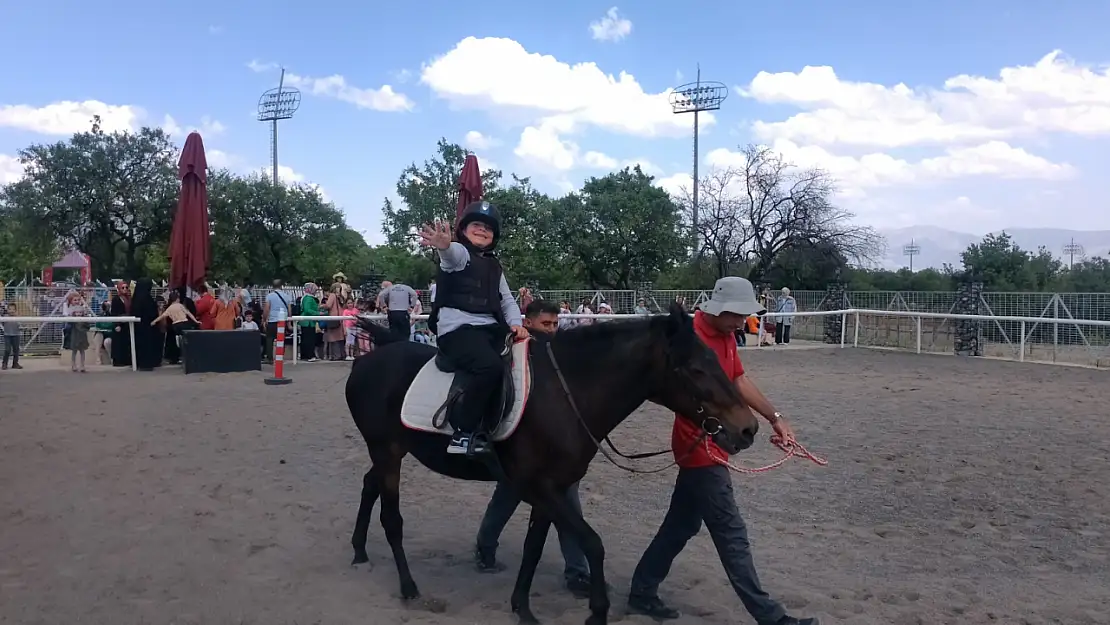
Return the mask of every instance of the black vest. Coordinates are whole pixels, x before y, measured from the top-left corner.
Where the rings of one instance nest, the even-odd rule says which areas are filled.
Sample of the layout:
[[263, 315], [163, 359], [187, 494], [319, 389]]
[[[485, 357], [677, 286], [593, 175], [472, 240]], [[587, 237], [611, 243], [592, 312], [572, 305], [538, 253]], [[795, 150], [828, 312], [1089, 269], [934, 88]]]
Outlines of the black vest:
[[440, 308], [452, 308], [475, 314], [491, 314], [501, 326], [506, 324], [501, 305], [500, 283], [503, 273], [499, 260], [493, 252], [480, 252], [466, 245], [470, 257], [467, 266], [461, 271], [449, 272], [439, 269], [436, 281], [437, 289], [430, 322], [438, 321], [438, 312]]

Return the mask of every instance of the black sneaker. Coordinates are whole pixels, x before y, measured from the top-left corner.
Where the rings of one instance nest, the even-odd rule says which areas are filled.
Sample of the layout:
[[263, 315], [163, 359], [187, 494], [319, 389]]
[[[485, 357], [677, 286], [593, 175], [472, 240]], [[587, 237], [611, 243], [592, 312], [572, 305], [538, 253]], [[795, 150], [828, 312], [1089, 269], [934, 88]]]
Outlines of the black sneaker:
[[448, 454], [467, 455], [471, 454], [471, 436], [466, 433], [457, 431], [453, 434], [446, 451]]
[[497, 573], [506, 569], [505, 565], [497, 561], [494, 549], [484, 549], [481, 547], [476, 547], [475, 552], [475, 566], [479, 573]]
[[633, 594], [629, 596], [628, 605], [628, 611], [632, 613], [641, 614], [660, 620], [670, 620], [679, 618], [681, 614], [679, 611], [666, 605], [658, 596], [645, 596]]

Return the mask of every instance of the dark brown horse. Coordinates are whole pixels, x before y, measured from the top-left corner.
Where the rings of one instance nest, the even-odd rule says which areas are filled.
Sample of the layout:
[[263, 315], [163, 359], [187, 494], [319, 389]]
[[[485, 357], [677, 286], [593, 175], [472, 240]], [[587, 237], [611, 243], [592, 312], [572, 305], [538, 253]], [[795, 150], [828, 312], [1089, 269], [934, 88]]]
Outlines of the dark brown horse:
[[[532, 510], [517, 580], [511, 598], [511, 607], [523, 623], [537, 622], [529, 606], [529, 590], [551, 525], [576, 538], [588, 560], [591, 575], [588, 625], [606, 625], [610, 603], [604, 576], [602, 539], [564, 497], [568, 487], [583, 477], [602, 440], [646, 400], [692, 418], [715, 441], [734, 454], [751, 445], [758, 428], [757, 421], [719, 365], [716, 355], [696, 337], [689, 315], [674, 305], [668, 315], [627, 321], [612, 321], [559, 332], [550, 342], [551, 353], [541, 341], [532, 343], [533, 386], [521, 423], [510, 438], [495, 446], [501, 472]], [[364, 477], [361, 500], [352, 538], [355, 563], [367, 562], [366, 541], [373, 505], [381, 497], [380, 519], [399, 572], [402, 599], [419, 597], [405, 554], [399, 500], [401, 460], [410, 453], [432, 471], [462, 480], [495, 481], [495, 469], [473, 459], [445, 453], [449, 437], [406, 429], [399, 417], [406, 392], [421, 368], [437, 354], [435, 347], [413, 342], [389, 342], [387, 331], [367, 321], [361, 324], [380, 341], [377, 350], [356, 360], [345, 388], [350, 412], [367, 445], [372, 465]]]

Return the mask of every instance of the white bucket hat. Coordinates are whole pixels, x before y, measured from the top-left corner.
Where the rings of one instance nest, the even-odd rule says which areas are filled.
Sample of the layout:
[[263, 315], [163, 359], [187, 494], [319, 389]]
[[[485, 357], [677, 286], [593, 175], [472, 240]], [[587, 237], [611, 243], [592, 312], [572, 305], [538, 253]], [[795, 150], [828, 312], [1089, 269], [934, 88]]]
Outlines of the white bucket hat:
[[704, 302], [698, 307], [707, 314], [719, 316], [723, 311], [745, 316], [765, 313], [767, 309], [758, 302], [751, 282], [746, 279], [738, 277], [725, 277], [716, 281], [711, 299]]

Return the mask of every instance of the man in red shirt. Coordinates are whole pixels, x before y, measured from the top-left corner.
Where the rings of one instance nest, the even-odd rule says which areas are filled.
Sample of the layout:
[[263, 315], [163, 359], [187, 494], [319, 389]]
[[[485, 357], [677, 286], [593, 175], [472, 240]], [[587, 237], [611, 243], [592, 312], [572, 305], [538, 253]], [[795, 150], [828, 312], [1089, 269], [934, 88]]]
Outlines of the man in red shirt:
[[[764, 591], [757, 576], [745, 525], [736, 505], [729, 468], [723, 465], [729, 456], [713, 442], [699, 444], [701, 430], [692, 421], [676, 416], [672, 436], [672, 449], [680, 468], [669, 508], [663, 523], [635, 569], [628, 604], [630, 611], [662, 619], [673, 619], [680, 616], [678, 611], [666, 605], [657, 595], [658, 588], [667, 575], [674, 559], [705, 524], [715, 545], [730, 582], [747, 610], [759, 625], [818, 625], [817, 618], [797, 618], [787, 615], [783, 606]], [[701, 340], [716, 353], [725, 372], [734, 382], [746, 403], [771, 423], [776, 433], [785, 440], [794, 440], [794, 433], [788, 423], [750, 379], [745, 377], [733, 332], [743, 327], [747, 316], [765, 311], [757, 300], [751, 283], [743, 278], [727, 277], [717, 281], [711, 300], [703, 303], [695, 316], [695, 331]]]

